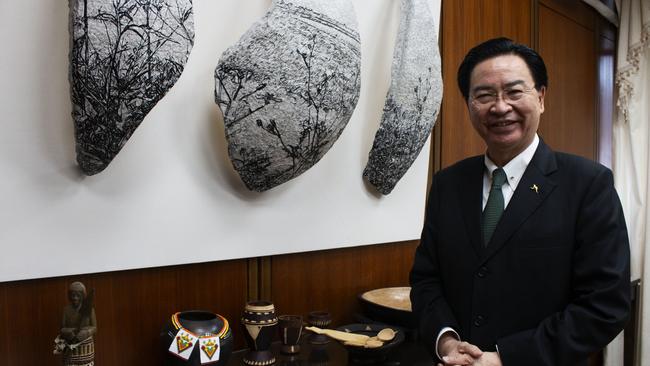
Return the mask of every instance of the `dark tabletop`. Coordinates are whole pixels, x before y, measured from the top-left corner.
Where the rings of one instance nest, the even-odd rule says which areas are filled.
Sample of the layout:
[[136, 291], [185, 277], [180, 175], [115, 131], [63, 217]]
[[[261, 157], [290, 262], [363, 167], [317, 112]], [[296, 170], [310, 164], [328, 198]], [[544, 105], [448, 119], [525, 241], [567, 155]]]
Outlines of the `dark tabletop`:
[[[276, 359], [275, 366], [335, 366], [358, 365], [399, 366], [430, 366], [434, 364], [433, 360], [426, 350], [419, 344], [411, 340], [407, 340], [391, 349], [383, 360], [381, 356], [376, 360], [360, 359], [349, 359], [348, 352], [338, 341], [331, 341], [324, 345], [313, 345], [308, 342], [308, 337], [304, 337], [301, 341], [301, 348], [300, 352], [294, 355], [285, 355], [280, 352], [281, 344], [278, 342], [273, 343], [271, 350]], [[247, 350], [233, 352], [227, 365], [230, 366], [240, 366], [245, 365], [242, 360]]]

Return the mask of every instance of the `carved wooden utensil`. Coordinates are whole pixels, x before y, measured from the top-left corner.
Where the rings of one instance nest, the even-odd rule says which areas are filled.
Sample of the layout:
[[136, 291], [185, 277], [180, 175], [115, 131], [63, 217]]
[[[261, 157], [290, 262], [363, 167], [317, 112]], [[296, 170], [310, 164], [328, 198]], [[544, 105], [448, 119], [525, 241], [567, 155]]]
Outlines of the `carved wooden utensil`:
[[304, 328], [318, 334], [323, 334], [342, 342], [359, 343], [365, 344], [370, 338], [369, 336], [360, 334], [351, 333], [329, 329], [323, 329], [311, 326], [312, 327], [306, 327]]
[[396, 333], [393, 329], [389, 328], [385, 328], [381, 330], [380, 330], [377, 335], [377, 339], [383, 342], [389, 342], [394, 339]]

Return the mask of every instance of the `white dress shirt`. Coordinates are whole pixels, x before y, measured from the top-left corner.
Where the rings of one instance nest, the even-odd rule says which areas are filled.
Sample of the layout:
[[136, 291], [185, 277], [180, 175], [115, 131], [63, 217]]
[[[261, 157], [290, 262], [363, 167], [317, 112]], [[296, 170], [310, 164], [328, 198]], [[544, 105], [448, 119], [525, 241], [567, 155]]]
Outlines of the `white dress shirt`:
[[[504, 200], [504, 209], [507, 207], [519, 183], [539, 144], [539, 136], [535, 134], [533, 142], [522, 152], [502, 167], [506, 175], [507, 179], [502, 188], [502, 192]], [[483, 193], [482, 208], [485, 209], [492, 183], [492, 173], [499, 167], [485, 154], [484, 159], [486, 168], [483, 179]]]

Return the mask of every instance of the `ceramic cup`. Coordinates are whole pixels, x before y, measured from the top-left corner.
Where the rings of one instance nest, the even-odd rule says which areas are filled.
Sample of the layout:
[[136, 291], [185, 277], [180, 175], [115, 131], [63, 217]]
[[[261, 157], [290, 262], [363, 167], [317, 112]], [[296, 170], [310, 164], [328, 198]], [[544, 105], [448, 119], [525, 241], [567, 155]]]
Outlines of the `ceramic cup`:
[[303, 324], [302, 317], [298, 315], [280, 315], [278, 318], [280, 336], [282, 343], [281, 351], [286, 354], [295, 354], [300, 352], [300, 347], [299, 343]]

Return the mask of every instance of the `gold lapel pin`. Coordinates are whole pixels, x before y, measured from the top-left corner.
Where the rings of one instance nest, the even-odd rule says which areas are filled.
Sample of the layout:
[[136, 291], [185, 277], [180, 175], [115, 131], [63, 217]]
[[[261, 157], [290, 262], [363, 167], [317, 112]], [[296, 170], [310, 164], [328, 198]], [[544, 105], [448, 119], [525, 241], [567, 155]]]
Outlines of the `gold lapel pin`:
[[531, 190], [535, 191], [535, 193], [539, 194], [539, 187], [535, 184], [533, 184], [530, 188]]

